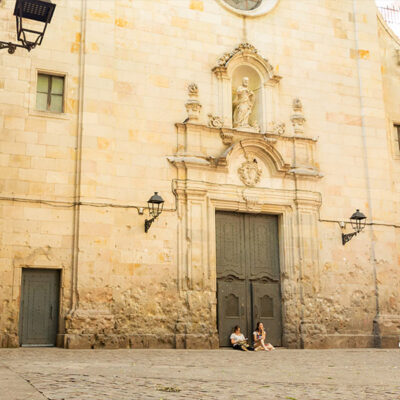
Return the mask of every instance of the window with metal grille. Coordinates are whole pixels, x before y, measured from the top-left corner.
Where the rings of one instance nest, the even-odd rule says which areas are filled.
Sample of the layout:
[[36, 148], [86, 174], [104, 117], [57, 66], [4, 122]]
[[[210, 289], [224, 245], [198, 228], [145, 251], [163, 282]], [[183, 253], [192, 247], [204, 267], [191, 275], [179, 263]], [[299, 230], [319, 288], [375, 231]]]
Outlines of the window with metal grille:
[[37, 110], [45, 111], [61, 113], [63, 112], [64, 94], [64, 77], [38, 73], [37, 87], [36, 106]]
[[395, 139], [394, 137], [396, 144], [396, 150], [399, 151], [400, 151], [400, 124], [394, 124], [395, 132]]

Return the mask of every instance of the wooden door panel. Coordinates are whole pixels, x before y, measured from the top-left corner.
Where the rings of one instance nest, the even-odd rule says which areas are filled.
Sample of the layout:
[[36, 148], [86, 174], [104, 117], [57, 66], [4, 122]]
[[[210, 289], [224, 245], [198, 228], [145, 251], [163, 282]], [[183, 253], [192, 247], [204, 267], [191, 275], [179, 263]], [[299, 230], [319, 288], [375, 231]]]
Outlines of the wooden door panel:
[[267, 333], [267, 342], [271, 343], [275, 346], [281, 346], [281, 337], [282, 333], [281, 322], [281, 304], [280, 287], [279, 283], [252, 282], [252, 293], [253, 317], [254, 325], [258, 322], [262, 322]]
[[243, 279], [245, 276], [245, 270], [243, 260], [243, 228], [242, 230], [243, 220], [240, 214], [221, 212], [216, 212], [216, 228], [217, 254], [217, 278], [224, 277], [231, 275], [239, 279]]
[[220, 346], [231, 346], [229, 338], [235, 325], [239, 325], [244, 333], [247, 329], [247, 324], [246, 305], [247, 301], [246, 286], [244, 281], [228, 281], [218, 280], [218, 326]]
[[278, 232], [278, 223], [277, 216], [269, 215], [248, 215], [248, 229], [250, 260], [250, 274], [249, 279], [260, 279], [265, 278], [273, 280], [279, 280], [279, 255]]
[[24, 269], [22, 276], [21, 310], [20, 313], [20, 341], [21, 345], [55, 345], [57, 332], [58, 318], [59, 290], [59, 270], [36, 270]]

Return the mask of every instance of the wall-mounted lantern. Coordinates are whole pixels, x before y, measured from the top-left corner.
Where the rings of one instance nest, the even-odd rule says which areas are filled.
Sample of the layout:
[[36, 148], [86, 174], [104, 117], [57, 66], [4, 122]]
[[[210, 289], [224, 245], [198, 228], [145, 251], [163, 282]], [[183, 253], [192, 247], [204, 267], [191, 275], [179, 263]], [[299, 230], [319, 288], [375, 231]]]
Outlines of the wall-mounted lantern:
[[148, 200], [148, 204], [149, 214], [152, 218], [148, 220], [146, 218], [145, 223], [145, 232], [147, 233], [155, 219], [162, 213], [164, 204], [164, 201], [160, 195], [158, 195], [158, 192], [155, 192], [153, 196]]
[[[47, 26], [51, 21], [56, 5], [52, 4], [50, 0], [16, 0], [14, 14], [16, 17], [17, 40], [21, 42], [21, 44], [0, 41], [0, 49], [7, 48], [9, 53], [13, 54], [17, 47], [24, 48], [29, 51], [41, 44], [46, 30]], [[43, 24], [41, 29], [39, 30], [27, 28], [24, 20], [36, 21]]]
[[[356, 235], [361, 232], [364, 228], [366, 224], [366, 216], [361, 212], [360, 212], [358, 208], [354, 214], [350, 217], [350, 221], [352, 226], [354, 230], [354, 232], [347, 234], [342, 233], [342, 244], [344, 245], [349, 241]], [[344, 223], [343, 226], [344, 228]]]

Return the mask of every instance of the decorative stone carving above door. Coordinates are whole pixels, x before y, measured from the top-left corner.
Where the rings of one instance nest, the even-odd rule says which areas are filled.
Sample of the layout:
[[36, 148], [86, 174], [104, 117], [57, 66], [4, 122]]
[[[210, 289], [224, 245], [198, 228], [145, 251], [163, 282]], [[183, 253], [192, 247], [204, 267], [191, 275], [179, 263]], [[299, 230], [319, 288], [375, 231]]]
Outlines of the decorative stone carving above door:
[[258, 165], [258, 161], [254, 158], [253, 160], [248, 160], [242, 163], [238, 171], [240, 178], [245, 185], [251, 187], [255, 186], [260, 180], [262, 173], [262, 171]]

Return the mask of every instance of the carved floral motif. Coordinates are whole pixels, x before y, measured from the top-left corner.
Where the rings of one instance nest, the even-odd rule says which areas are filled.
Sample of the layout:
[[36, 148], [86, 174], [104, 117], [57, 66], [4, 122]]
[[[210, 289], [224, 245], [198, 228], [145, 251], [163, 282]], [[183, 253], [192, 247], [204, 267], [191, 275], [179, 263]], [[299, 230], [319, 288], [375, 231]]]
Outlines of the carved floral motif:
[[271, 127], [273, 133], [281, 136], [285, 134], [286, 127], [285, 123], [278, 121], [274, 122], [272, 122]]
[[199, 91], [198, 87], [196, 83], [192, 83], [188, 85], [188, 88], [189, 96], [192, 96], [197, 97], [199, 92]]
[[222, 128], [224, 124], [222, 117], [214, 115], [210, 113], [208, 115], [209, 120], [208, 121], [208, 126], [212, 128]]

